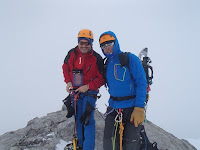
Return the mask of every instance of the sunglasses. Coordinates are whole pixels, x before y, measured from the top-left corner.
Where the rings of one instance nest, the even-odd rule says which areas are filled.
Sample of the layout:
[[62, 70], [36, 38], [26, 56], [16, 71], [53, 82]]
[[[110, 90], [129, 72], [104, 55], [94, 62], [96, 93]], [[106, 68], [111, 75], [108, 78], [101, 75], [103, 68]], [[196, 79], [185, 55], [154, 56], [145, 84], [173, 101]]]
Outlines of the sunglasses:
[[87, 42], [80, 41], [79, 44], [81, 45], [85, 45], [86, 46], [91, 45], [89, 44], [91, 43]]
[[99, 46], [103, 49], [104, 49], [109, 46], [113, 46], [114, 44], [114, 42], [110, 42], [108, 43], [104, 43]]

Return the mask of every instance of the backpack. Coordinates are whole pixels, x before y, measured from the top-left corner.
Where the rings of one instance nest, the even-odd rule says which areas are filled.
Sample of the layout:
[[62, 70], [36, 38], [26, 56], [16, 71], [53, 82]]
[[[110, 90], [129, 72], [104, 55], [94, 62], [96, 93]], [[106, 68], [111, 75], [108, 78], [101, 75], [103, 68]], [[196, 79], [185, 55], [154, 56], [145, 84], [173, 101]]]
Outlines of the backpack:
[[140, 133], [140, 150], [159, 150], [157, 147], [157, 143], [155, 142], [151, 143], [148, 138], [145, 131], [144, 126], [142, 125]]

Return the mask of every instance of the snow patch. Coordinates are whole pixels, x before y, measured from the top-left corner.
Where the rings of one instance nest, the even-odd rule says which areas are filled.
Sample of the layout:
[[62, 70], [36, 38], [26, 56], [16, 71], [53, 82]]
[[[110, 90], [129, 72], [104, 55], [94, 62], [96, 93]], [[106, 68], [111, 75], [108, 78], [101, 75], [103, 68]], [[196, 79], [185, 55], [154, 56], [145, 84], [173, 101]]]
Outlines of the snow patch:
[[55, 134], [56, 133], [52, 132], [47, 135], [48, 136], [54, 136]]
[[67, 142], [61, 139], [60, 141], [56, 146], [56, 150], [63, 150], [66, 145], [72, 142], [70, 141]]

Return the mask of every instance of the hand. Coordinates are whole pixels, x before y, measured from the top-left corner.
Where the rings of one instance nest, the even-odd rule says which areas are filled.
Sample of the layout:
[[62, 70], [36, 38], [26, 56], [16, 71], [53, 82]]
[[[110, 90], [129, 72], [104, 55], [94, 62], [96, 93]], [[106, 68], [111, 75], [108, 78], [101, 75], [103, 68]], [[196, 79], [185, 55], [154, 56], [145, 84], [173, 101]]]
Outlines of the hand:
[[84, 85], [75, 90], [75, 92], [86, 93], [84, 92], [88, 91], [89, 87], [88, 83], [87, 85]]
[[136, 107], [135, 107], [131, 115], [131, 117], [130, 122], [134, 122], [135, 127], [138, 127], [139, 124], [142, 124], [143, 120], [144, 122], [145, 117], [144, 108]]
[[87, 126], [89, 124], [90, 118], [90, 117], [92, 113], [95, 109], [87, 100], [85, 111], [80, 118], [80, 121], [82, 124]]
[[68, 82], [66, 88], [66, 90], [69, 94], [70, 93], [70, 89], [73, 89], [72, 82]]

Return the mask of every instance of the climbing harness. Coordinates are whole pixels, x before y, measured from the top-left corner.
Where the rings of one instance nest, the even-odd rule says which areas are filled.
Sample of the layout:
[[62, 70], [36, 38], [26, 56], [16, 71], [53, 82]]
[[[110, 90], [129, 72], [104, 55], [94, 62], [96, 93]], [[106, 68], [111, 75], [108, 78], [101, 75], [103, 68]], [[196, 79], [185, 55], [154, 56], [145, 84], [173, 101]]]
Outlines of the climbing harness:
[[125, 100], [135, 99], [136, 97], [136, 95], [134, 95], [130, 96], [118, 97], [110, 96], [110, 99], [112, 99], [116, 101], [120, 101]]

